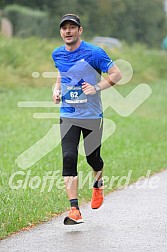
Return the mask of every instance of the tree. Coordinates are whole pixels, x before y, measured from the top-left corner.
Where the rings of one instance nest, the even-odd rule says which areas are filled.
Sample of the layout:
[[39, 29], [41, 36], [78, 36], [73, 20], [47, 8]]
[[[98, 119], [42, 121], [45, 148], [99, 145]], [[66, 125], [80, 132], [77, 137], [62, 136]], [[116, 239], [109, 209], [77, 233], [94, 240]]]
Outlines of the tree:
[[79, 15], [84, 28], [84, 35], [88, 37], [97, 36], [95, 35], [116, 37], [127, 42], [132, 43], [136, 41], [144, 43], [150, 46], [160, 45], [167, 32], [167, 27], [166, 14], [164, 8], [164, 0], [101, 0], [30, 0], [7, 0], [9, 1], [0, 0], [0, 4], [2, 8], [9, 4], [18, 4], [36, 9], [44, 10], [49, 13], [50, 24], [47, 30], [50, 30], [50, 34], [55, 37], [59, 32], [59, 21], [62, 15], [66, 13], [75, 13]]

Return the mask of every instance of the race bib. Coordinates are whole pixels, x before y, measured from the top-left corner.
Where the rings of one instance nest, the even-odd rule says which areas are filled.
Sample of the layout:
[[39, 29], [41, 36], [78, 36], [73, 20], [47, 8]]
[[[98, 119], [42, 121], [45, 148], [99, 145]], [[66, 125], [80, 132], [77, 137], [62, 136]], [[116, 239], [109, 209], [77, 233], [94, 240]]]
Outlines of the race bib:
[[65, 101], [67, 103], [83, 103], [87, 102], [87, 98], [82, 89], [82, 85], [78, 83], [76, 84], [78, 85], [72, 86], [68, 86], [70, 85], [65, 86], [64, 91], [65, 91], [63, 97], [62, 96], [63, 101]]

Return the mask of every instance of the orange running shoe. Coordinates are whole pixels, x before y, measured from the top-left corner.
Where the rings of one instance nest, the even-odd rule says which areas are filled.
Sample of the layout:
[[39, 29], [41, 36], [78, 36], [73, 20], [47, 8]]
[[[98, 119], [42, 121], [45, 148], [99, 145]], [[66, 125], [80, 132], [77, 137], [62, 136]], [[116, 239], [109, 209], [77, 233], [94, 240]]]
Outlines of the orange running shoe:
[[93, 187], [92, 193], [91, 208], [94, 209], [98, 209], [102, 204], [104, 200], [104, 193], [103, 186], [99, 187], [101, 188], [95, 188]]
[[64, 221], [64, 225], [71, 225], [83, 223], [83, 218], [82, 220], [81, 212], [75, 207], [71, 207], [70, 211], [67, 217], [65, 217]]

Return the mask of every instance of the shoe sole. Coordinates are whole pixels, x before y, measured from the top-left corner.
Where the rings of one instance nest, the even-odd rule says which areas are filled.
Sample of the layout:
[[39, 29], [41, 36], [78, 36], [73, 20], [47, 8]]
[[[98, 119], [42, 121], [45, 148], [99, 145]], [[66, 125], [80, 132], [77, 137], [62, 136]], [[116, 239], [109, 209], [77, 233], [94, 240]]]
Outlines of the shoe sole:
[[65, 217], [64, 221], [64, 225], [72, 225], [79, 224], [83, 223], [83, 220], [81, 219], [77, 221], [77, 220], [72, 219], [68, 217]]

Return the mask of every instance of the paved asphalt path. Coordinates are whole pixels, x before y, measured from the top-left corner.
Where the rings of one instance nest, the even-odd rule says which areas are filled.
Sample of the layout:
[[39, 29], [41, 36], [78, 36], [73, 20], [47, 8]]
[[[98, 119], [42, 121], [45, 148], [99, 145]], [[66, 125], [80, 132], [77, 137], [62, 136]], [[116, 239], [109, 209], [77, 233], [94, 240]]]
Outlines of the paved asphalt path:
[[72, 226], [64, 226], [62, 222], [64, 217], [68, 213], [64, 213], [60, 216], [44, 224], [42, 224], [28, 231], [23, 231], [6, 239], [1, 241], [0, 246], [0, 252], [57, 252], [64, 252], [69, 251], [78, 252], [82, 251], [99, 252], [103, 251], [122, 252], [149, 252], [167, 252], [167, 170], [147, 179], [143, 180], [142, 184], [134, 184], [125, 189], [116, 191], [106, 196], [103, 206], [97, 210], [93, 210], [90, 208], [90, 204], [81, 206], [81, 210], [84, 220], [83, 224]]

